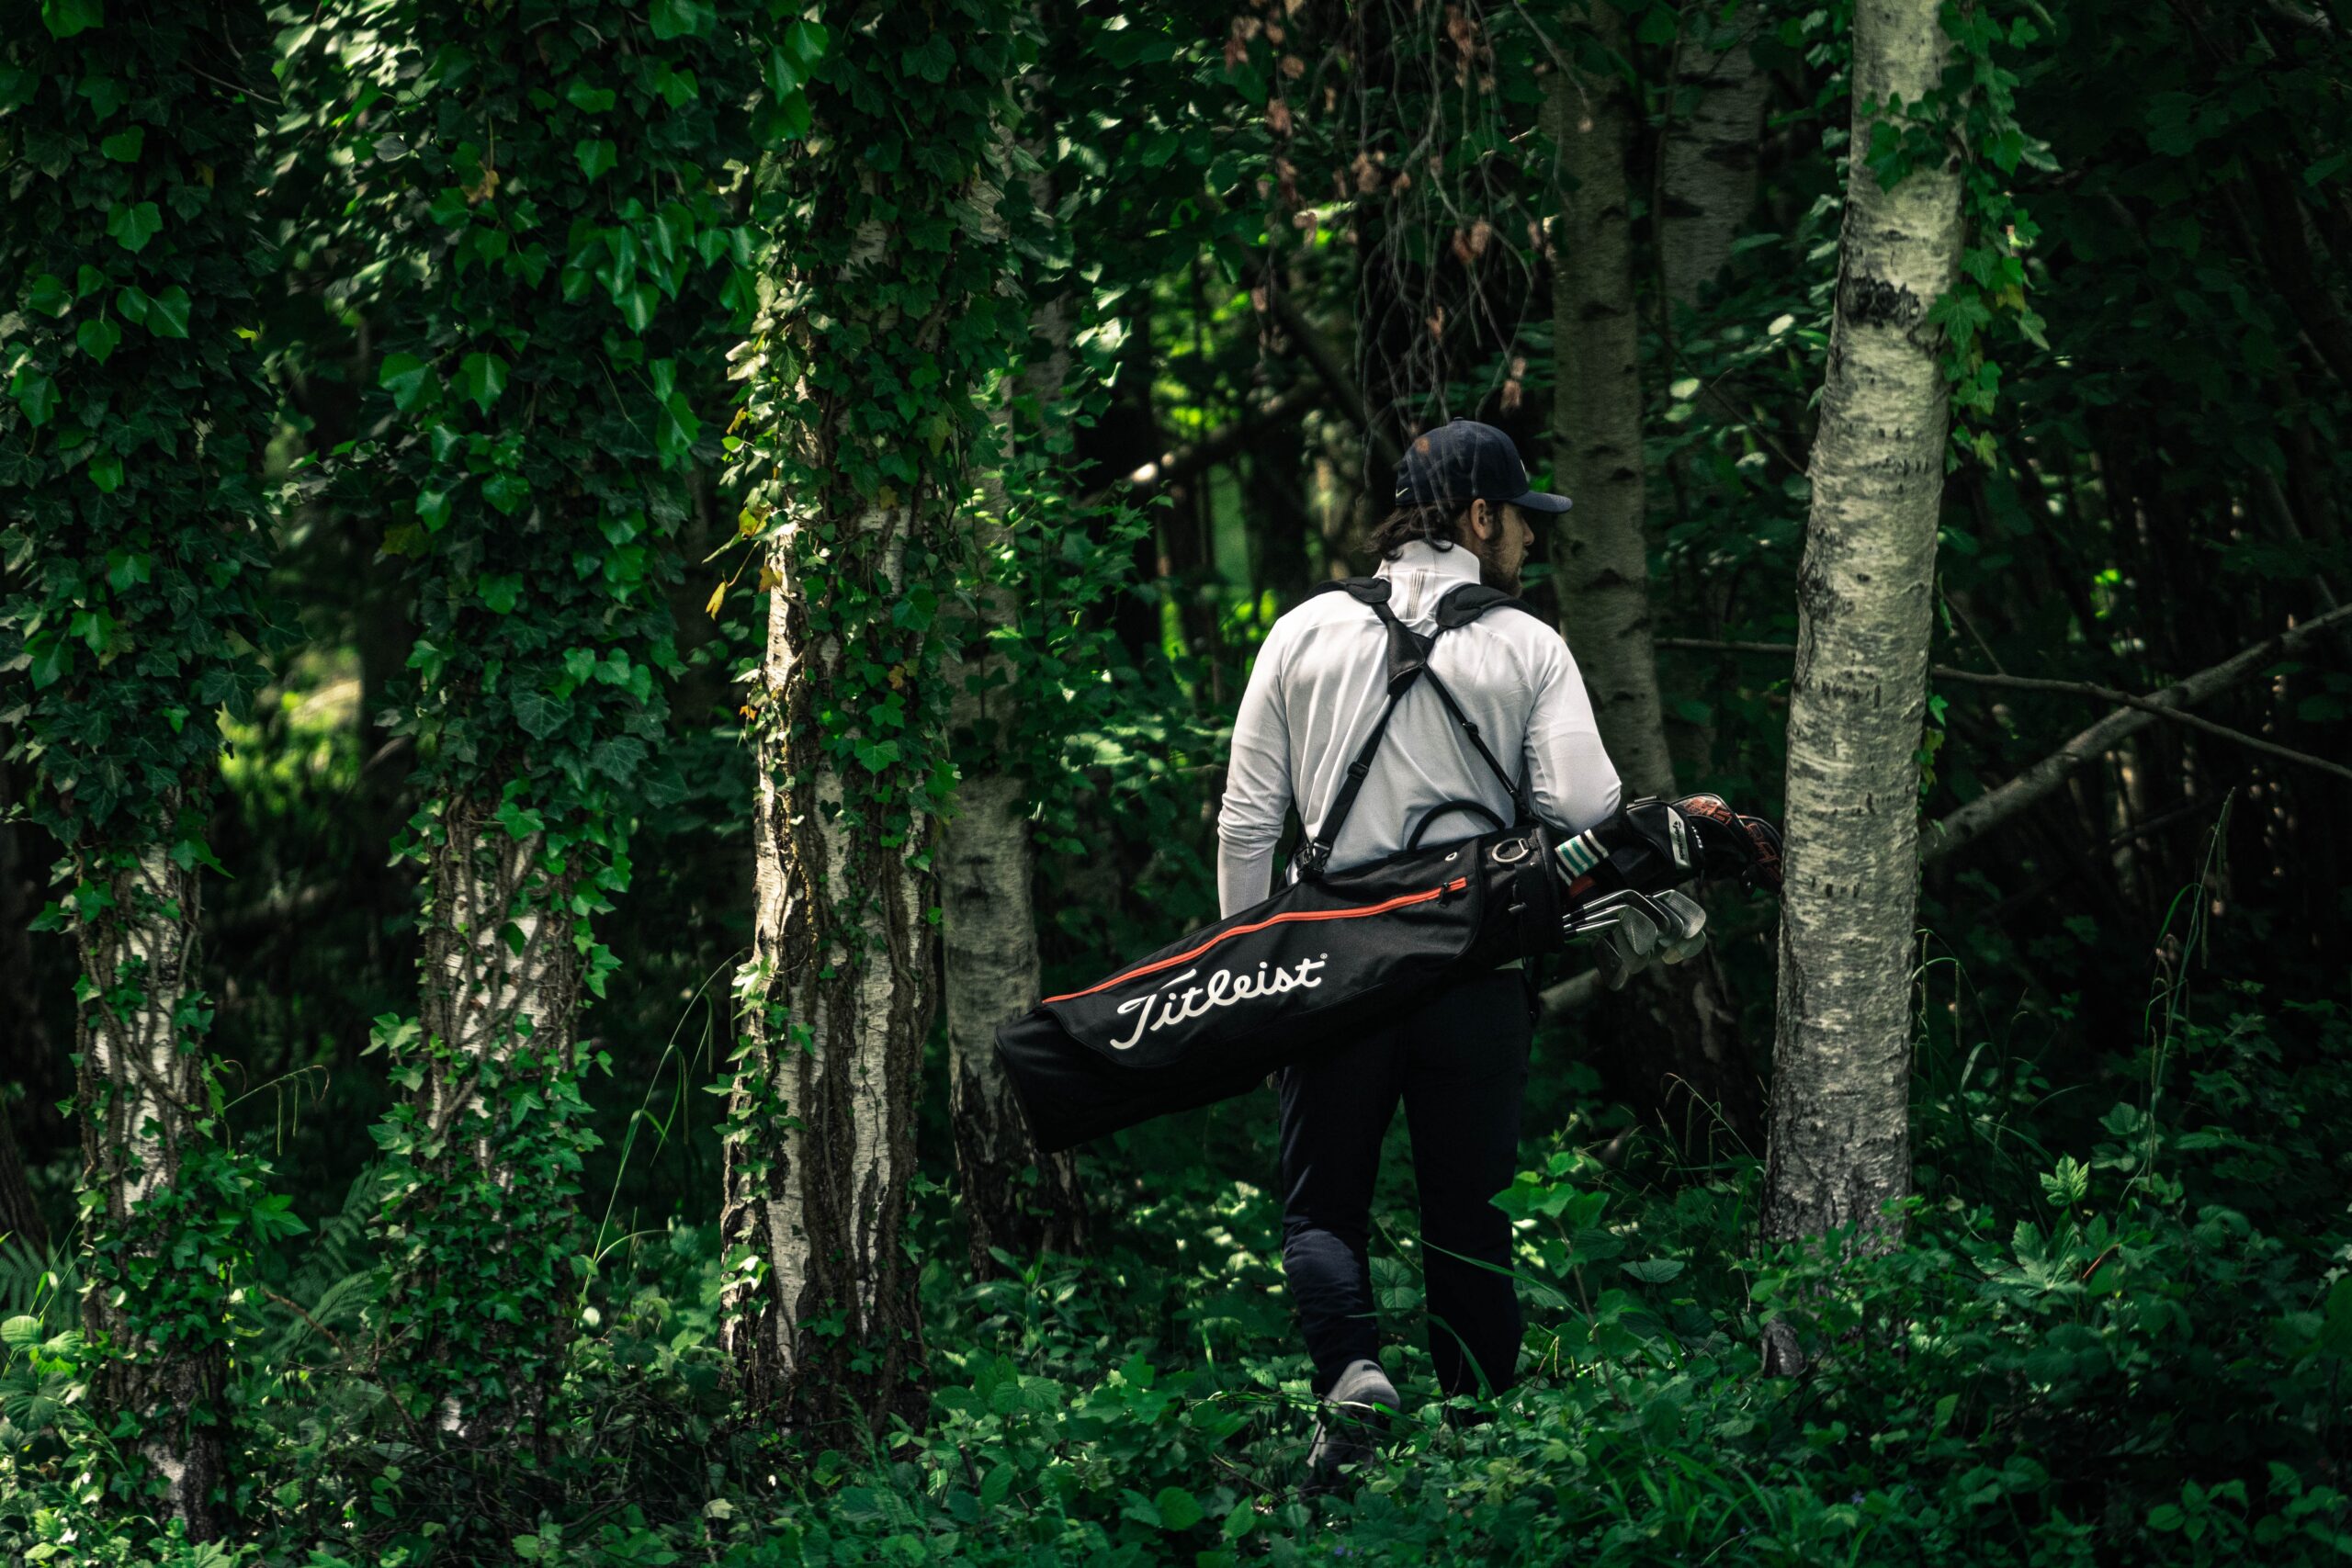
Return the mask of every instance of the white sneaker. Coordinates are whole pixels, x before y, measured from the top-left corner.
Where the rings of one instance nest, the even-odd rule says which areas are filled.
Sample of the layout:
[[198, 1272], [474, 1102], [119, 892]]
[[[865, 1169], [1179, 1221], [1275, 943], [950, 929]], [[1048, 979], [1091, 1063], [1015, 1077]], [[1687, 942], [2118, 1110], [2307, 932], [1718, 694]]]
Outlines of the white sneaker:
[[1336, 1490], [1340, 1483], [1340, 1467], [1368, 1464], [1376, 1459], [1378, 1441], [1387, 1433], [1392, 1416], [1402, 1413], [1402, 1400], [1378, 1362], [1365, 1359], [1353, 1361], [1343, 1371], [1324, 1400], [1307, 1458], [1308, 1478], [1305, 1490], [1311, 1495]]

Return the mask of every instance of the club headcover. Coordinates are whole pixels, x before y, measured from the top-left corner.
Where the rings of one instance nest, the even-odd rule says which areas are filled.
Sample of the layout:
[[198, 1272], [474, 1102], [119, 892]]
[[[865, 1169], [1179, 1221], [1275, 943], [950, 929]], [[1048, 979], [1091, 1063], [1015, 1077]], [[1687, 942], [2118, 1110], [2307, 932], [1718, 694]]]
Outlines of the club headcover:
[[1719, 795], [1705, 794], [1684, 797], [1670, 804], [1681, 815], [1699, 844], [1702, 877], [1709, 881], [1738, 879], [1776, 894], [1781, 889], [1781, 836], [1777, 827], [1766, 819], [1735, 813]]

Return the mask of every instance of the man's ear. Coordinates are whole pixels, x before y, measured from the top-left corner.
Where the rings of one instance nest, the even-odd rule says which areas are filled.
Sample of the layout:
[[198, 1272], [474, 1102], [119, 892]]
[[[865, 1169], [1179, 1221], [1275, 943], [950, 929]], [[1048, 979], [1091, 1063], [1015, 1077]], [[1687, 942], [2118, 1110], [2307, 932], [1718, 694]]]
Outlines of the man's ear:
[[1491, 504], [1483, 499], [1473, 500], [1464, 516], [1473, 536], [1481, 542], [1491, 540], [1497, 532], [1496, 524]]

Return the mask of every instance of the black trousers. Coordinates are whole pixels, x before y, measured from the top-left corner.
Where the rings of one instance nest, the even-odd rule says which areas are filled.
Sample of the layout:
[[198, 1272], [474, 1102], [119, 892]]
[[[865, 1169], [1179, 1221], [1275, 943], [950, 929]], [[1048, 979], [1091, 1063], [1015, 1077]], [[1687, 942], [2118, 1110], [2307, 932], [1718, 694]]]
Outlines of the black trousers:
[[1344, 1043], [1280, 1075], [1280, 1117], [1285, 1275], [1315, 1369], [1314, 1391], [1325, 1394], [1349, 1362], [1377, 1355], [1378, 1337], [1367, 1261], [1370, 1213], [1383, 1139], [1400, 1098], [1405, 1107], [1419, 1193], [1431, 1354], [1446, 1393], [1502, 1389], [1513, 1381], [1523, 1323], [1510, 1268], [1510, 1222], [1490, 1200], [1513, 1183], [1532, 1020], [1532, 994], [1524, 972], [1506, 969], [1459, 982], [1368, 1037]]

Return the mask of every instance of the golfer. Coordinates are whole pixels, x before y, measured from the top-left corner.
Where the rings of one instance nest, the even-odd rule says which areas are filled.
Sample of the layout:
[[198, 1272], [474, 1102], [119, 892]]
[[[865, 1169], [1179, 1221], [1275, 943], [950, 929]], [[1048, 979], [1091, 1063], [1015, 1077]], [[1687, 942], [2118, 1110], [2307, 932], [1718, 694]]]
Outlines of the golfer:
[[[1280, 1074], [1280, 1188], [1283, 1201], [1283, 1264], [1325, 1410], [1310, 1454], [1311, 1485], [1329, 1487], [1340, 1465], [1370, 1459], [1382, 1411], [1402, 1408], [1383, 1365], [1367, 1262], [1370, 1212], [1384, 1135], [1402, 1099], [1419, 1200], [1431, 1358], [1445, 1393], [1500, 1390], [1513, 1381], [1523, 1325], [1510, 1275], [1510, 1221], [1490, 1201], [1513, 1181], [1535, 998], [1517, 964], [1461, 980], [1389, 1022]], [[1322, 593], [1282, 616], [1266, 635], [1238, 713], [1219, 821], [1218, 893], [1226, 917], [1270, 896], [1285, 812], [1294, 807], [1312, 840], [1385, 700], [1385, 632], [1369, 606], [1344, 593]], [[1396, 617], [1426, 635], [1447, 592], [1480, 581], [1516, 595], [1536, 515], [1566, 512], [1568, 498], [1534, 491], [1511, 439], [1495, 427], [1460, 419], [1417, 438], [1396, 471], [1395, 510], [1373, 534]], [[1573, 833], [1600, 823], [1619, 805], [1620, 780], [1603, 748], [1578, 668], [1558, 632], [1536, 616], [1503, 606], [1438, 639], [1430, 663], [1507, 770], [1516, 761], [1528, 800], [1548, 824]], [[1475, 753], [1434, 692], [1422, 683], [1405, 696], [1330, 852], [1329, 870], [1340, 871], [1399, 852], [1421, 816], [1447, 801], [1479, 800], [1508, 824], [1513, 807], [1502, 784]], [[1440, 818], [1423, 839], [1432, 845], [1476, 835], [1491, 824], [1459, 810]]]

